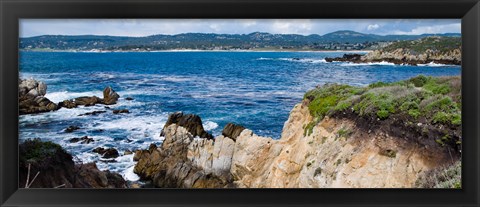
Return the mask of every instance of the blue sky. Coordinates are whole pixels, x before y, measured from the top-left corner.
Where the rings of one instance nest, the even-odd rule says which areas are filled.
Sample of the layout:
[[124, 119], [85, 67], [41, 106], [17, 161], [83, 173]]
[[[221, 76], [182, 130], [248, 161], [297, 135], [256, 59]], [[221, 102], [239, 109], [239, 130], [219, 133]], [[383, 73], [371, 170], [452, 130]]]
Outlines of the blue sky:
[[225, 19], [20, 19], [20, 37], [27, 37], [43, 35], [84, 35], [88, 34], [95, 35], [129, 36], [145, 36], [157, 34], [175, 34], [193, 32], [204, 33], [247, 34], [253, 32], [265, 32], [277, 34], [299, 34], [303, 35], [316, 34], [322, 35], [331, 32], [342, 30], [351, 30], [359, 32], [383, 35], [390, 34], [412, 34], [435, 33], [461, 33], [461, 19], [344, 19], [235, 19], [231, 20]]

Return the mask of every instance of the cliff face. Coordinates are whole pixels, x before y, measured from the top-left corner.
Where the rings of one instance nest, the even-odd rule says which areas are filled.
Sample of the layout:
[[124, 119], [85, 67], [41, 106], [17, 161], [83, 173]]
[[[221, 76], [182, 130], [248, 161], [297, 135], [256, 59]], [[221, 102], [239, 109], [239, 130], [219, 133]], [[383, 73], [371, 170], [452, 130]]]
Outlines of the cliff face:
[[266, 137], [257, 136], [247, 129], [243, 130], [235, 141], [229, 137], [219, 136], [214, 139], [195, 138], [181, 126], [172, 124], [165, 129], [165, 141], [159, 148], [155, 146], [147, 150], [137, 152], [139, 159], [134, 171], [146, 179], [151, 179], [157, 187], [214, 187], [271, 188], [379, 188], [414, 187], [417, 179], [420, 175], [456, 158], [449, 156], [447, 149], [440, 146], [427, 145], [401, 137], [392, 136], [389, 132], [383, 129], [359, 130], [362, 124], [358, 120], [336, 117], [326, 117], [314, 126], [310, 134], [305, 134], [305, 126], [313, 120], [308, 110], [308, 103], [304, 101], [293, 108], [283, 130], [281, 139], [276, 140]]

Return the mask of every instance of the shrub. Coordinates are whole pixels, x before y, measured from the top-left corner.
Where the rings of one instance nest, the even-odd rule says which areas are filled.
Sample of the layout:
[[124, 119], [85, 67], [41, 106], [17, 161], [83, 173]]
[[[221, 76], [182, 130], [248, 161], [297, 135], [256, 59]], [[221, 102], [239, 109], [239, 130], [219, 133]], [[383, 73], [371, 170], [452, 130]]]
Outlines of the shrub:
[[421, 75], [418, 76], [410, 79], [407, 81], [413, 83], [415, 87], [421, 87], [425, 85], [425, 84], [428, 80], [429, 79], [425, 76]]

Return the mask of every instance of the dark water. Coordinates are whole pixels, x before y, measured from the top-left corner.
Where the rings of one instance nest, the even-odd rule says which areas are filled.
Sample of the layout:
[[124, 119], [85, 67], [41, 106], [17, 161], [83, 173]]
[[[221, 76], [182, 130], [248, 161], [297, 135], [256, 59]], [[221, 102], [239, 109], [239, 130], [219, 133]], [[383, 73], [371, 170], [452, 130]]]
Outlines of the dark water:
[[[20, 74], [22, 78], [32, 77], [48, 84], [47, 98], [55, 102], [81, 96], [102, 96], [102, 89], [109, 84], [121, 95], [119, 103], [112, 108], [128, 108], [131, 114], [114, 115], [106, 113], [95, 116], [78, 116], [79, 114], [98, 110], [104, 110], [103, 106], [72, 109], [61, 109], [55, 112], [33, 115], [28, 115], [20, 117], [20, 139], [39, 137], [57, 142], [62, 145], [85, 162], [99, 160], [98, 155], [89, 152], [97, 146], [118, 148], [120, 152], [129, 149], [147, 148], [150, 143], [160, 143], [163, 139], [159, 134], [170, 112], [181, 111], [200, 115], [206, 129], [216, 135], [220, 134], [224, 125], [229, 122], [234, 122], [242, 125], [260, 135], [278, 138], [290, 111], [295, 104], [300, 102], [305, 92], [319, 84], [330, 82], [341, 83], [360, 86], [379, 81], [390, 82], [406, 79], [421, 74], [435, 76], [460, 75], [461, 68], [457, 66], [434, 65], [418, 66], [396, 66], [386, 63], [374, 64], [326, 63], [323, 58], [341, 56], [345, 52], [141, 52], [107, 53], [39, 52], [21, 52], [20, 57]], [[99, 164], [100, 168], [123, 172], [126, 177], [134, 177], [131, 172], [131, 156], [123, 156], [117, 159], [117, 163]], [[92, 144], [84, 145], [67, 143], [68, 139], [87, 135], [97, 140]], [[70, 125], [78, 125], [83, 129], [71, 134], [66, 134], [61, 131]], [[134, 101], [126, 101], [125, 97], [133, 97]]]

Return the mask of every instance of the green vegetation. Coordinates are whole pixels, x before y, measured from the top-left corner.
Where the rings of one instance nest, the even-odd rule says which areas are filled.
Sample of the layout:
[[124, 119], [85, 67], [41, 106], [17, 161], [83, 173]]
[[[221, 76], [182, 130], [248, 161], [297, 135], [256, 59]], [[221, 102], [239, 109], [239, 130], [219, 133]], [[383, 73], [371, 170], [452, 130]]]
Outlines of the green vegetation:
[[380, 153], [378, 154], [388, 157], [393, 158], [397, 157], [396, 156], [397, 151], [391, 149], [388, 149], [380, 151]]
[[415, 186], [421, 188], [462, 188], [461, 179], [461, 162], [460, 160], [454, 163], [454, 164], [423, 173], [416, 181]]
[[442, 53], [456, 49], [460, 49], [461, 45], [461, 37], [445, 37], [433, 36], [431, 37], [426, 37], [418, 40], [402, 41], [395, 42], [388, 46], [382, 49], [383, 51], [390, 52], [402, 48], [409, 48], [411, 54], [426, 52], [424, 51], [429, 50]]
[[37, 138], [38, 139], [29, 139], [20, 145], [19, 151], [20, 157], [19, 156], [20, 162], [21, 163], [33, 163], [40, 162], [55, 155], [56, 153], [60, 151], [66, 154], [66, 153], [63, 148], [59, 145], [50, 141], [44, 142]]
[[347, 138], [353, 133], [350, 129], [343, 127], [340, 129], [339, 129], [337, 133], [338, 133], [338, 137], [342, 137]]
[[305, 128], [305, 134], [311, 134], [311, 129], [326, 116], [334, 114], [338, 112], [352, 112], [361, 116], [374, 117], [384, 121], [393, 115], [403, 116], [406, 122], [415, 122], [420, 117], [424, 117], [432, 124], [436, 124], [457, 126], [461, 124], [461, 82], [460, 77], [428, 77], [421, 75], [410, 79], [402, 81], [390, 83], [378, 82], [363, 88], [336, 84], [327, 84], [309, 91], [305, 94], [304, 98], [310, 100], [309, 109], [311, 115], [315, 117], [314, 122], [310, 123]]

